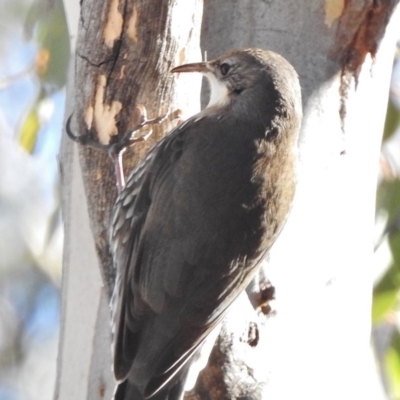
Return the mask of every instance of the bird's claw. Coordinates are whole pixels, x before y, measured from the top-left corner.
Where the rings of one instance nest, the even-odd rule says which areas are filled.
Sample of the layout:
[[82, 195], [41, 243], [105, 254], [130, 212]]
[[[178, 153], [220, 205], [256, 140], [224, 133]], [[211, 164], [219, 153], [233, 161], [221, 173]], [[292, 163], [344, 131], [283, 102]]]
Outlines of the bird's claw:
[[118, 190], [121, 191], [125, 184], [122, 163], [122, 155], [126, 148], [147, 140], [152, 135], [153, 131], [152, 129], [148, 130], [141, 136], [137, 136], [139, 131], [149, 125], [159, 124], [167, 118], [168, 114], [152, 119], [147, 119], [147, 111], [144, 105], [139, 104], [134, 108], [137, 113], [137, 124], [133, 129], [118, 137], [116, 142], [107, 144], [103, 144], [91, 139], [88, 134], [79, 136], [74, 134], [71, 128], [71, 121], [73, 114], [70, 115], [66, 123], [66, 133], [70, 139], [77, 143], [107, 152], [107, 153], [114, 163], [115, 173], [116, 174]]
[[152, 130], [147, 131], [146, 133], [138, 137], [137, 134], [140, 130], [149, 125], [153, 125], [161, 123], [167, 118], [168, 114], [155, 118], [151, 119], [147, 119], [147, 109], [142, 105], [140, 104], [136, 106], [136, 110], [138, 110], [138, 117], [139, 123], [131, 130], [124, 134], [120, 140], [113, 145], [117, 148], [115, 150], [120, 152], [133, 145], [139, 142], [146, 141], [150, 137], [153, 132]]
[[137, 137], [136, 135], [140, 130], [148, 125], [152, 125], [161, 123], [167, 118], [168, 114], [148, 120], [147, 117], [147, 109], [142, 105], [140, 104], [135, 107], [138, 112], [138, 124], [133, 129], [122, 135], [120, 139], [115, 143], [103, 144], [91, 139], [88, 135], [84, 135], [78, 136], [74, 134], [71, 128], [71, 122], [73, 114], [70, 115], [66, 123], [66, 132], [69, 138], [75, 142], [84, 145], [105, 151], [112, 154], [118, 153], [135, 144], [146, 140], [151, 136], [152, 130], [147, 131], [144, 135]]

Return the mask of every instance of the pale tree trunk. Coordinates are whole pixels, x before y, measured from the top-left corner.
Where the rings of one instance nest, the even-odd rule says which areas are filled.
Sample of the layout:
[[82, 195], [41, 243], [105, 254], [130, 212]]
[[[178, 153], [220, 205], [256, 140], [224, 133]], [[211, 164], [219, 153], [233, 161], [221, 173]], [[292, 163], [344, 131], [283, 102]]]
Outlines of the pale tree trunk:
[[[289, 221], [270, 254], [269, 262], [264, 264], [264, 273], [275, 289], [275, 298], [269, 318], [255, 316], [248, 318], [260, 331], [258, 345], [252, 348], [243, 344], [243, 336], [230, 327], [241, 313], [231, 313], [226, 322], [227, 328], [219, 338], [219, 351], [215, 351], [215, 360], [227, 360], [235, 373], [221, 381], [229, 386], [228, 393], [258, 398], [257, 391], [266, 399], [382, 399], [369, 351], [372, 284], [372, 263], [375, 193], [379, 154], [395, 41], [399, 32], [399, 13], [391, 15], [397, 2], [355, 1], [295, 1], [215, 2], [205, 0], [202, 33], [202, 49], [208, 51], [210, 59], [229, 48], [248, 46], [268, 48], [282, 54], [293, 64], [299, 75], [302, 88], [304, 117], [299, 149], [301, 163], [296, 201]], [[199, 383], [211, 379], [205, 370]], [[238, 373], [243, 377], [244, 386], [237, 383]], [[256, 383], [264, 383], [260, 389]]]
[[[288, 59], [298, 71], [303, 92], [304, 121], [299, 147], [301, 162], [297, 195], [290, 219], [264, 266], [261, 278], [249, 289], [256, 312], [244, 295], [226, 319], [208, 366], [201, 374], [195, 389], [186, 396], [192, 399], [379, 399], [379, 386], [374, 378], [369, 349], [375, 187], [381, 136], [396, 32], [394, 28], [399, 26], [399, 13], [392, 15], [397, 1], [322, 1], [318, 0], [254, 1], [206, 1], [202, 29], [202, 49], [207, 51], [210, 59], [232, 48], [251, 46], [274, 50]], [[83, 1], [77, 45], [76, 94], [70, 93], [70, 112], [74, 111], [73, 126], [77, 134], [85, 134], [85, 126], [91, 126], [93, 137], [105, 142], [118, 131], [123, 133], [132, 126], [134, 104], [146, 104], [150, 118], [182, 108], [187, 116], [198, 110], [198, 78], [188, 76], [173, 80], [168, 73], [169, 66], [200, 60], [199, 43], [202, 3], [194, 0], [117, 2], [97, 2]], [[116, 191], [111, 161], [98, 151], [79, 147], [80, 171], [76, 144], [63, 141], [64, 211], [66, 226], [63, 289], [63, 314], [56, 399], [110, 399], [114, 386], [110, 369], [110, 341], [107, 303], [113, 279], [107, 239], [109, 213]], [[147, 150], [172, 124], [167, 123], [155, 130], [150, 142], [126, 155], [128, 171]], [[90, 215], [91, 237], [87, 207]]]

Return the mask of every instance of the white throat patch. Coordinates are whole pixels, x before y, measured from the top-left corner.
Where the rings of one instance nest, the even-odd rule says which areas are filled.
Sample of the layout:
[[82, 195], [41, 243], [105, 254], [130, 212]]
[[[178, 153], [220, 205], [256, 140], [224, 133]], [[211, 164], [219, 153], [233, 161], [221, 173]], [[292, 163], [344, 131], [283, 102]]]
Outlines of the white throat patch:
[[213, 73], [207, 73], [206, 76], [208, 79], [210, 86], [210, 99], [207, 108], [214, 106], [222, 106], [226, 105], [229, 101], [229, 93], [226, 85], [217, 79]]

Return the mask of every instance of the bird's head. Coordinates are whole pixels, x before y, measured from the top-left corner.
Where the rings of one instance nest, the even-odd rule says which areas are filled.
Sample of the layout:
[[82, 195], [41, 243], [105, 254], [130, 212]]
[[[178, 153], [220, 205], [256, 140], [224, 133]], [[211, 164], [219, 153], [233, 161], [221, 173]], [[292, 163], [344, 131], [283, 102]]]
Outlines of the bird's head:
[[210, 100], [208, 106], [224, 107], [230, 104], [234, 104], [248, 112], [258, 106], [263, 108], [267, 102], [271, 108], [271, 103], [282, 100], [289, 103], [293, 103], [293, 99], [297, 100], [301, 98], [297, 74], [291, 65], [281, 56], [273, 52], [252, 48], [231, 51], [212, 61], [186, 64], [173, 68], [171, 72], [199, 72], [208, 78], [210, 85]]

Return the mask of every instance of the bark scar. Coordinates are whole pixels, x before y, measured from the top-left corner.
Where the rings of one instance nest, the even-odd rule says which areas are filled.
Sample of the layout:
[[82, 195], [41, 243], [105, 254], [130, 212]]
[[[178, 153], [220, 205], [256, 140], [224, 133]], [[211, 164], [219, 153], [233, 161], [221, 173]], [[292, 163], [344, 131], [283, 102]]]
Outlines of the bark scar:
[[346, 133], [344, 123], [346, 116], [346, 106], [351, 87], [354, 81], [355, 88], [357, 89], [359, 75], [363, 64], [368, 53], [374, 61], [380, 43], [385, 33], [386, 27], [398, 1], [369, 0], [367, 5], [361, 5], [362, 9], [360, 13], [360, 4], [358, 0], [346, 0], [342, 15], [339, 20], [335, 43], [335, 47], [332, 52], [333, 58], [339, 61], [341, 68], [341, 75], [339, 91], [340, 95], [340, 104], [339, 113], [341, 120], [341, 125], [342, 133]]
[[94, 67], [100, 67], [104, 65], [112, 62], [115, 63], [116, 59], [116, 55], [114, 54], [107, 59], [96, 63], [97, 62], [92, 61], [86, 56], [82, 54], [77, 51], [77, 56], [84, 60], [89, 64]]
[[129, 19], [127, 30], [127, 34], [130, 39], [136, 44], [137, 44], [139, 39], [138, 36], [138, 24], [139, 22], [137, 6], [136, 8], [134, 4], [132, 14]]
[[94, 106], [90, 105], [87, 109], [85, 115], [85, 121], [88, 128], [90, 131], [93, 121], [97, 132], [100, 143], [107, 144], [109, 143], [111, 136], [117, 135], [118, 131], [115, 119], [116, 115], [122, 110], [122, 103], [119, 101], [112, 101], [111, 105], [105, 104], [105, 90], [107, 83], [106, 77], [103, 75], [99, 75], [94, 101]]
[[123, 24], [123, 17], [119, 9], [119, 0], [111, 0], [110, 5], [107, 16], [103, 32], [103, 39], [105, 44], [110, 48], [114, 47], [114, 42], [120, 38], [122, 32]]

